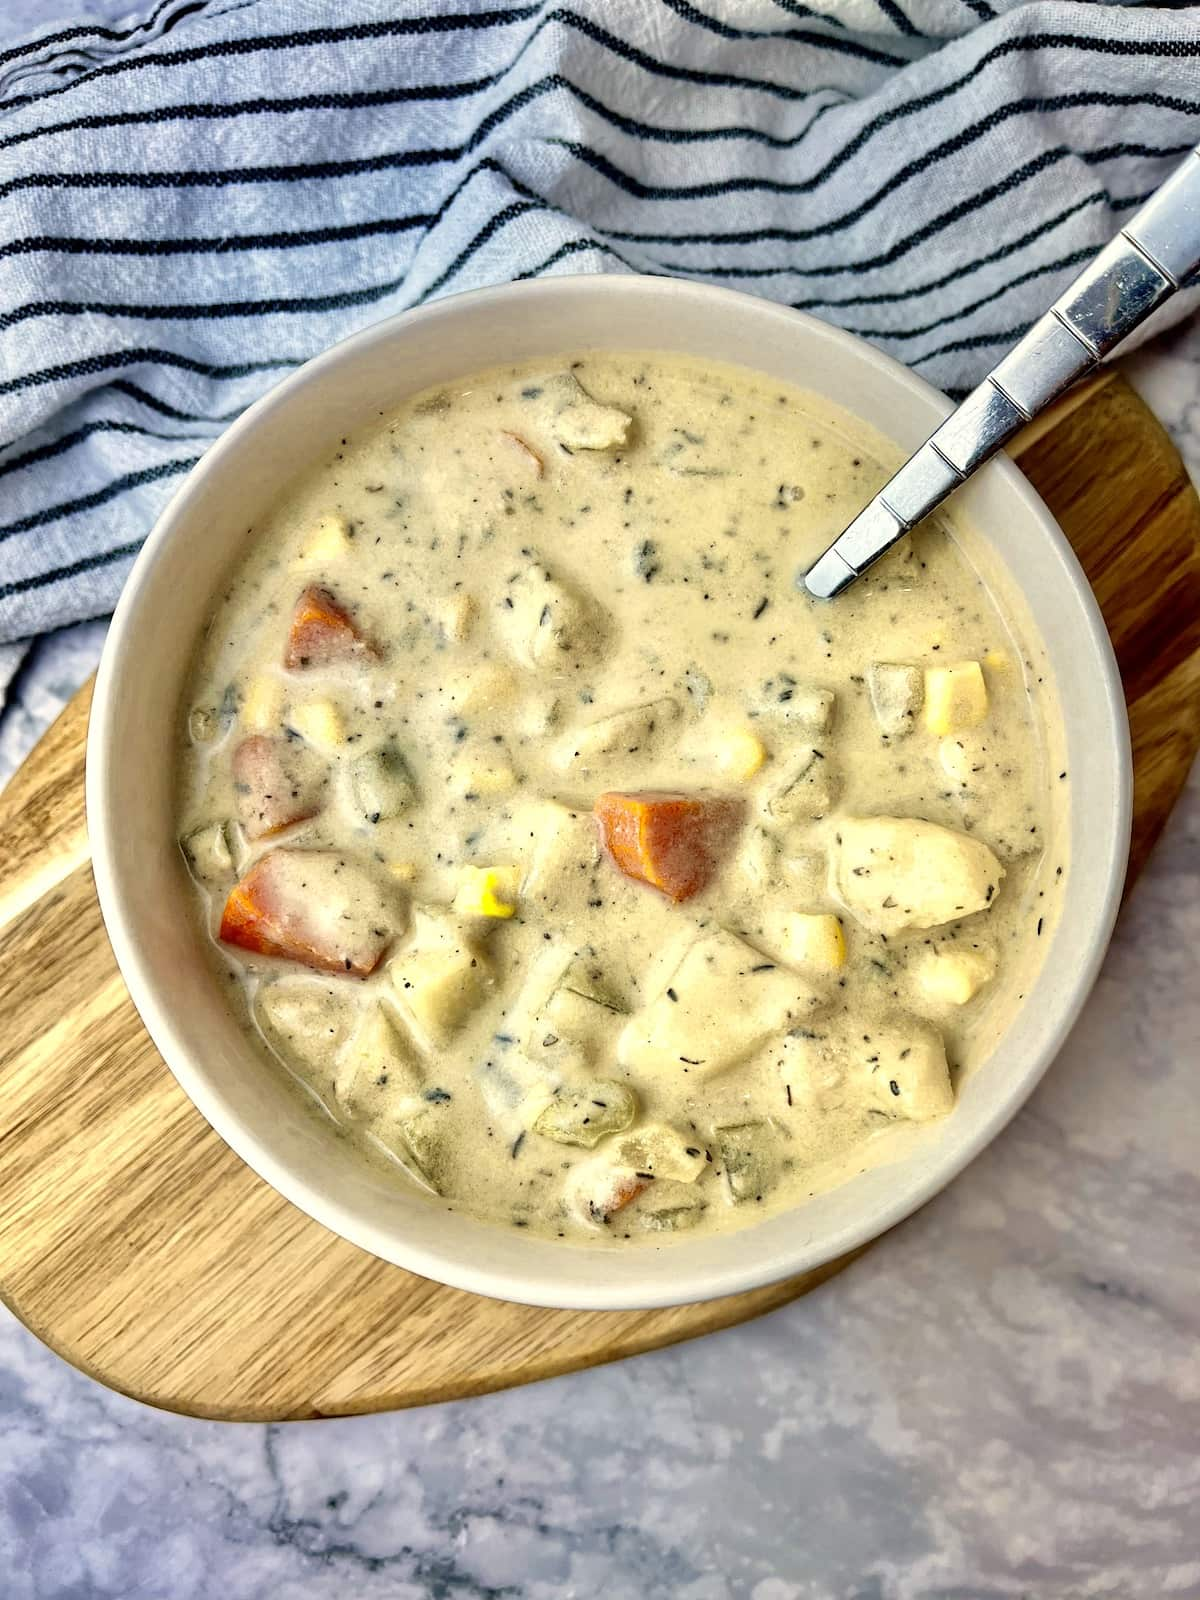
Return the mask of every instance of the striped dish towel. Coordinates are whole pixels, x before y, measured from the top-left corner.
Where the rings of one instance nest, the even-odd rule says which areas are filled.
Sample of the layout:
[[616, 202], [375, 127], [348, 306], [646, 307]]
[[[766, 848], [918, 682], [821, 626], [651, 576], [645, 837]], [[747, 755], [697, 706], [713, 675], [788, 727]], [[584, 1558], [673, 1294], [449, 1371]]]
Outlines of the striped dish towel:
[[209, 441], [250, 402], [301, 361], [367, 322], [443, 294], [539, 273], [632, 271], [703, 278], [793, 304], [865, 336], [954, 395], [970, 387], [1200, 136], [1200, 9], [992, 0], [592, 0], [513, 5], [427, 0], [169, 0], [110, 26], [60, 26], [0, 57], [0, 691], [32, 635], [109, 611], [154, 516]]

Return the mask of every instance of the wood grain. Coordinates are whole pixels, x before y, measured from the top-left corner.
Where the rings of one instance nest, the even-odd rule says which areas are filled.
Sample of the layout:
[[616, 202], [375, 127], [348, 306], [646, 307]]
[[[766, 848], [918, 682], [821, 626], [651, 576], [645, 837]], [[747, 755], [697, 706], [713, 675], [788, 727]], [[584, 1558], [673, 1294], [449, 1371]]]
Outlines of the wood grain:
[[[194, 1111], [155, 1052], [130, 1005], [104, 935], [88, 863], [83, 813], [83, 749], [89, 690], [64, 712], [0, 802], [0, 1293], [32, 1330], [67, 1359], [117, 1389], [173, 1410], [226, 1419], [298, 1418], [379, 1410], [475, 1394], [618, 1358], [736, 1323], [793, 1300], [846, 1263], [725, 1301], [643, 1313], [563, 1313], [503, 1304], [444, 1288], [376, 1260], [307, 1219], [251, 1174]], [[1159, 833], [1200, 742], [1200, 506], [1168, 438], [1122, 379], [1106, 376], [1076, 393], [1019, 441], [1016, 455], [1063, 525], [1090, 575], [1116, 646], [1129, 701], [1136, 767], [1135, 874]]]

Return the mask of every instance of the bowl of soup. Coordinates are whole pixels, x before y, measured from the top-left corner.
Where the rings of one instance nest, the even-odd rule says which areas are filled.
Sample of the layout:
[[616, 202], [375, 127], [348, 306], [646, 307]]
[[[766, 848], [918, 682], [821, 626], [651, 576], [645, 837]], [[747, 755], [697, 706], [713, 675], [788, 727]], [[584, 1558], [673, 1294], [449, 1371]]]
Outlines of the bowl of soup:
[[154, 1043], [199, 1111], [251, 1167], [306, 1213], [387, 1261], [470, 1291], [563, 1308], [637, 1308], [729, 1294], [819, 1266], [877, 1236], [937, 1192], [1006, 1124], [1053, 1058], [1094, 981], [1120, 898], [1131, 818], [1128, 732], [1112, 650], [1087, 582], [1055, 522], [1016, 469], [998, 460], [836, 602], [809, 599], [797, 577], [950, 408], [943, 396], [860, 340], [781, 306], [682, 281], [590, 276], [508, 286], [449, 299], [374, 326], [307, 364], [248, 411], [202, 459], [157, 522], [120, 600], [99, 673], [88, 750], [88, 812], [98, 894], [121, 970]]

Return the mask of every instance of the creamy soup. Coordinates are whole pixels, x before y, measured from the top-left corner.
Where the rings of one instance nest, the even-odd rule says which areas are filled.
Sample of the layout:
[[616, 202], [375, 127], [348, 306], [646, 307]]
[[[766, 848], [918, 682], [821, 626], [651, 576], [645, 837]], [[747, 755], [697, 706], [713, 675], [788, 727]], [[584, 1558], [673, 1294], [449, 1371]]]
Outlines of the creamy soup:
[[1064, 871], [1057, 827], [1066, 777], [1049, 766], [1049, 688], [993, 595], [946, 526], [928, 524], [836, 603], [812, 603], [795, 579], [884, 479], [895, 451], [816, 398], [747, 372], [659, 354], [589, 354], [483, 374], [419, 396], [342, 446], [246, 537], [246, 554], [216, 606], [190, 682], [180, 760], [181, 840], [213, 946], [237, 981], [227, 986], [270, 1071], [287, 1073], [365, 1154], [442, 1204], [572, 1241], [650, 1241], [743, 1225], [887, 1156], [906, 1127], [952, 1114], [958, 1087], [1001, 1035], [1042, 957]]

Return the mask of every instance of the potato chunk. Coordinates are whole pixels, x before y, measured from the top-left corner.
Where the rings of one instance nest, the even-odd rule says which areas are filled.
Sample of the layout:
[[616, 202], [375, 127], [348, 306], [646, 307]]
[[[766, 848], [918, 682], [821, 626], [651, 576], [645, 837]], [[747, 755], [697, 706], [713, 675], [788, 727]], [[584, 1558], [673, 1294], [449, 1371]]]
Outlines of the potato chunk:
[[316, 753], [298, 741], [281, 736], [255, 735], [242, 740], [233, 753], [232, 772], [238, 818], [249, 840], [265, 838], [316, 815], [321, 809], [329, 771]]
[[892, 740], [907, 737], [915, 726], [924, 698], [924, 682], [922, 672], [916, 667], [902, 664], [874, 663], [867, 668], [867, 680], [873, 713], [880, 732]]
[[844, 1013], [825, 1026], [815, 1025], [786, 1037], [781, 1059], [781, 1072], [795, 1102], [815, 1101], [822, 1110], [860, 1108], [898, 1119], [923, 1120], [950, 1112], [955, 1101], [942, 1039], [935, 1028], [912, 1017], [875, 1021]]
[[345, 743], [345, 726], [338, 708], [329, 700], [316, 700], [293, 706], [288, 717], [289, 726], [314, 748], [325, 753], [333, 753]]
[[846, 944], [840, 921], [834, 914], [824, 913], [786, 912], [777, 919], [772, 946], [778, 949], [781, 959], [792, 965], [820, 974], [832, 973], [842, 969], [846, 960]]
[[564, 1089], [539, 1112], [532, 1125], [534, 1133], [562, 1144], [593, 1148], [604, 1138], [629, 1128], [636, 1113], [636, 1099], [628, 1087], [612, 1080], [598, 1079], [574, 1089]]
[[600, 758], [648, 753], [658, 737], [679, 722], [681, 711], [678, 702], [670, 697], [663, 697], [647, 703], [617, 712], [563, 734], [555, 754], [556, 764], [563, 769], [588, 768]]
[[625, 444], [632, 417], [617, 408], [604, 405], [594, 400], [571, 373], [563, 373], [546, 385], [554, 408], [552, 428], [555, 439], [569, 450], [603, 451], [613, 449]]
[[413, 937], [389, 964], [389, 975], [397, 995], [422, 1034], [434, 1045], [444, 1044], [460, 1029], [483, 999], [492, 981], [492, 971], [482, 950], [460, 922], [444, 914], [421, 910], [415, 915]]
[[804, 752], [799, 760], [788, 766], [767, 802], [768, 813], [778, 820], [789, 822], [812, 820], [825, 816], [836, 802], [838, 791], [837, 777], [823, 752], [814, 748]]
[[323, 566], [344, 559], [351, 553], [353, 536], [350, 524], [344, 516], [331, 513], [320, 517], [306, 535], [294, 564], [298, 568], [309, 566]]
[[909, 928], [932, 928], [978, 912], [990, 905], [1005, 875], [1003, 868], [987, 845], [958, 831], [919, 819], [877, 817], [841, 820], [829, 856], [831, 892], [864, 927], [890, 937]]
[[616, 1139], [608, 1152], [617, 1165], [628, 1167], [658, 1180], [693, 1183], [704, 1169], [707, 1158], [704, 1148], [666, 1123], [645, 1123]]
[[925, 694], [925, 723], [929, 732], [936, 735], [952, 735], [971, 729], [987, 718], [988, 696], [981, 666], [978, 661], [965, 661], [926, 669], [924, 676]]
[[821, 999], [807, 984], [731, 933], [719, 930], [701, 935], [686, 951], [663, 992], [629, 1020], [618, 1041], [618, 1060], [631, 1070], [664, 1073], [679, 1082], [685, 1072], [706, 1077], [739, 1063], [764, 1043], [771, 1035], [810, 1016]]
[[497, 630], [517, 660], [525, 666], [550, 672], [564, 672], [593, 661], [602, 651], [606, 636], [605, 620], [599, 608], [535, 560], [511, 576], [504, 586], [495, 615]]
[[590, 814], [548, 800], [533, 803], [521, 811], [514, 842], [529, 849], [529, 865], [521, 891], [527, 899], [533, 901], [560, 896], [569, 880], [579, 881], [596, 868], [600, 859], [599, 837]]
[[565, 1055], [590, 1060], [608, 1045], [616, 1025], [629, 1009], [606, 981], [602, 972], [585, 952], [572, 955], [533, 1016], [526, 1047], [530, 1055], [558, 1056]]
[[352, 1115], [360, 1117], [377, 1115], [420, 1096], [423, 1079], [421, 1057], [411, 1039], [404, 1033], [380, 1001], [369, 1005], [339, 1057], [333, 1083], [334, 1094], [344, 1109]]
[[920, 990], [928, 1000], [941, 1004], [964, 1005], [994, 976], [998, 964], [994, 950], [987, 946], [973, 945], [969, 947], [952, 946], [926, 953], [916, 965], [915, 976]]
[[828, 733], [832, 728], [836, 702], [834, 691], [801, 682], [788, 672], [781, 672], [764, 682], [753, 703], [753, 710], [758, 715], [789, 724], [798, 731], [814, 734]]

